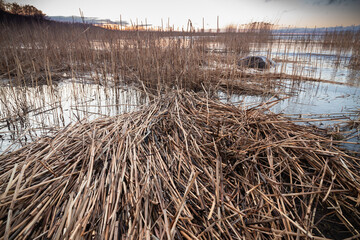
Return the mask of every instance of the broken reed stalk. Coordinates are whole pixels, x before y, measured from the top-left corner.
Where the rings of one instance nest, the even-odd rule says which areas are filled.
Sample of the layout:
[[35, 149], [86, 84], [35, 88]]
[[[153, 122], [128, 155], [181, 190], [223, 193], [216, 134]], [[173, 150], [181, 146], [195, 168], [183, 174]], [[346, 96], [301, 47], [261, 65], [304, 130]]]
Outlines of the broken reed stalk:
[[323, 231], [328, 221], [335, 221], [334, 231], [346, 229], [349, 237], [359, 235], [359, 197], [360, 192], [359, 159], [350, 156], [329, 144], [327, 140], [311, 128], [296, 125], [278, 115], [264, 113], [266, 107], [245, 110], [187, 92], [175, 92], [161, 97], [139, 111], [70, 125], [52, 137], [42, 138], [16, 151], [0, 156], [0, 239], [22, 239], [29, 238], [50, 239], [252, 239], [274, 239], [280, 237], [287, 239], [309, 238], [320, 239], [332, 237], [332, 231]]

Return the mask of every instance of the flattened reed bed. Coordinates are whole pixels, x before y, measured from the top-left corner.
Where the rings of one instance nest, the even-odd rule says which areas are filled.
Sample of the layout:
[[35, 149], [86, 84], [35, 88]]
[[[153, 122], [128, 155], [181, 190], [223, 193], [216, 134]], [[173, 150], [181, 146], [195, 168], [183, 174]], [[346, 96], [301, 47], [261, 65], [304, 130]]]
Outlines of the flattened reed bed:
[[280, 237], [287, 239], [307, 238], [322, 239], [334, 236], [332, 231], [322, 231], [331, 224], [333, 231], [346, 231], [343, 236], [355, 236], [359, 234], [359, 201], [360, 191], [359, 160], [336, 148], [315, 129], [296, 125], [279, 115], [264, 113], [266, 106], [246, 110], [187, 92], [175, 92], [163, 96], [141, 110], [114, 117], [101, 118], [90, 122], [81, 122], [67, 127], [52, 137], [42, 138], [14, 152], [0, 155], [0, 239], [115, 239], [273, 239]]

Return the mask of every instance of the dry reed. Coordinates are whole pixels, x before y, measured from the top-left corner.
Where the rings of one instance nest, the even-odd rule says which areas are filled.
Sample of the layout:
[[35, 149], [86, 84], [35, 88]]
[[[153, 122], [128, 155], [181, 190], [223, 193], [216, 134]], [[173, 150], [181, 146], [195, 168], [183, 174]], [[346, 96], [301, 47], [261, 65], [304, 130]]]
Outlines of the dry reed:
[[[348, 237], [359, 235], [360, 218], [358, 205], [360, 193], [359, 159], [348, 155], [334, 146], [315, 129], [296, 125], [278, 115], [264, 113], [268, 106], [262, 106], [246, 110], [211, 100], [207, 97], [185, 92], [176, 92], [161, 97], [139, 111], [114, 117], [101, 118], [91, 122], [83, 121], [65, 128], [52, 137], [43, 138], [14, 152], [0, 155], [0, 239], [240, 239], [325, 239], [340, 230], [346, 230]], [[332, 231], [327, 231], [329, 220]]]

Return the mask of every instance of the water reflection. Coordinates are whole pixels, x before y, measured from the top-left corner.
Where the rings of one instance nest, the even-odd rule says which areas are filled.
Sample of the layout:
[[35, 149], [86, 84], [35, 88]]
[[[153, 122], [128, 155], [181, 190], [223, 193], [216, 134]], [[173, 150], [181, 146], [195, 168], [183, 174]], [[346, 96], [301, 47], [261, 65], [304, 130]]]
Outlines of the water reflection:
[[[294, 119], [308, 119], [310, 122], [300, 122], [297, 124], [306, 124], [310, 123], [315, 126], [332, 130], [341, 128], [348, 131], [348, 136], [354, 136], [347, 139], [350, 142], [360, 142], [358, 133], [359, 129], [349, 129], [348, 120], [358, 120], [360, 108], [360, 88], [350, 86], [326, 83], [303, 82], [286, 80], [289, 85], [293, 84], [300, 90], [293, 96], [280, 101], [275, 105], [270, 108], [270, 112], [285, 114]], [[275, 100], [273, 96], [264, 96], [242, 95], [236, 94], [228, 95], [223, 92], [219, 92], [219, 96], [222, 101], [247, 107], [257, 106], [261, 103]], [[360, 145], [352, 144], [344, 144], [348, 149], [360, 151]], [[293, 91], [289, 87], [287, 91]], [[337, 119], [331, 121], [328, 119]], [[317, 121], [313, 121], [315, 117]]]
[[10, 150], [32, 141], [38, 137], [50, 134], [60, 128], [83, 119], [91, 120], [103, 116], [112, 116], [132, 111], [136, 109], [147, 102], [147, 99], [142, 92], [130, 87], [105, 87], [98, 84], [83, 83], [70, 80], [65, 80], [56, 86], [52, 86], [44, 85], [36, 87], [18, 87], [4, 86], [0, 87], [1, 100], [0, 103], [0, 152], [2, 152], [11, 145]]
[[[356, 87], [326, 83], [302, 82], [297, 81], [296, 83], [290, 80], [283, 80], [288, 84], [295, 83], [299, 91], [298, 91], [296, 95], [281, 101], [270, 109], [275, 113], [294, 114], [321, 114], [344, 113], [354, 111], [358, 109], [360, 105], [360, 89]], [[229, 96], [222, 92], [219, 92], [219, 95], [223, 101], [227, 101], [233, 103], [241, 103], [248, 106], [255, 105], [273, 98], [273, 96], [263, 96], [243, 95], [233, 94]]]
[[303, 43], [295, 41], [280, 40], [278, 42], [265, 44], [256, 44], [252, 45], [250, 55], [263, 55], [275, 60], [278, 64], [274, 72], [292, 74], [319, 79], [327, 80], [341, 83], [345, 83], [357, 86], [360, 86], [360, 71], [349, 68], [349, 63], [352, 53], [351, 49], [326, 49], [319, 43], [314, 42], [308, 43]]

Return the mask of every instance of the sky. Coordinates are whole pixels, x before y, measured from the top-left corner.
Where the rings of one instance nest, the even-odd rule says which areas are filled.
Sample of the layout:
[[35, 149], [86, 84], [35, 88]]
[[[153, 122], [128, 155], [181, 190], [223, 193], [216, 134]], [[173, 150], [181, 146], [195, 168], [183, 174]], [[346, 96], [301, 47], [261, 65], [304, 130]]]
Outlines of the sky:
[[41, 10], [48, 16], [80, 16], [79, 8], [82, 11], [85, 17], [96, 17], [102, 19], [109, 19], [115, 21], [119, 21], [121, 15], [122, 20], [141, 24], [146, 22], [155, 26], [161, 26], [162, 20], [165, 28], [168, 23], [176, 29], [186, 28], [189, 18], [195, 28], [202, 28], [202, 22], [204, 18], [206, 30], [210, 28], [215, 29], [217, 24], [217, 16], [219, 16], [219, 23], [221, 28], [231, 24], [235, 25], [244, 24], [254, 21], [264, 21], [286, 27], [324, 27], [341, 26], [360, 25], [360, 0], [181, 0], [177, 1], [171, 0], [154, 0], [150, 1], [144, 0], [141, 1], [135, 0], [22, 0], [12, 1], [4, 1], [9, 3], [16, 2], [21, 5], [28, 4], [32, 5]]

